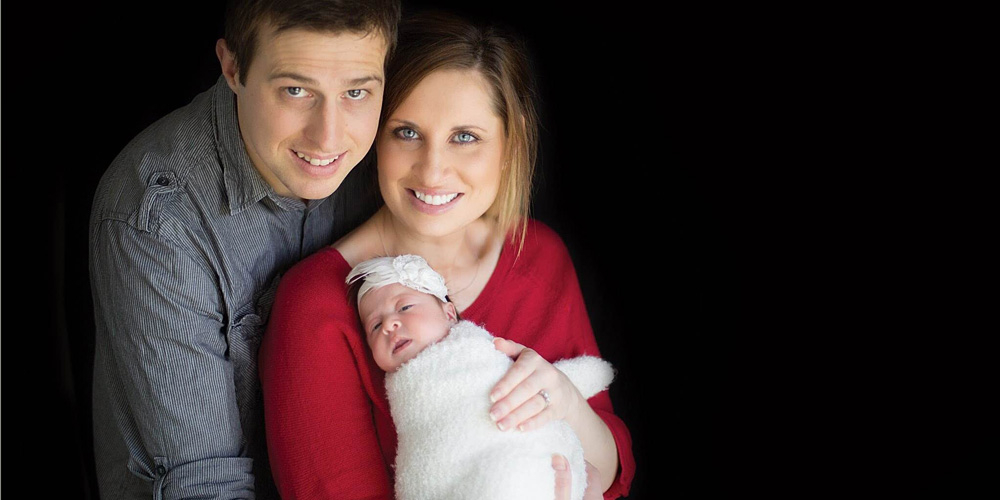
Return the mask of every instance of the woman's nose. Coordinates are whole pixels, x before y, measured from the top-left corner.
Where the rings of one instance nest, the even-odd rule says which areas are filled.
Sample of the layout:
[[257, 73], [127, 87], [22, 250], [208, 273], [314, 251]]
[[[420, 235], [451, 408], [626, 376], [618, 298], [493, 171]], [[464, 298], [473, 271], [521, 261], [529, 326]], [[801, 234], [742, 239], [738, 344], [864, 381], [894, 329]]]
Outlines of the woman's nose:
[[418, 166], [418, 170], [422, 183], [427, 187], [438, 187], [446, 175], [447, 168], [445, 163], [446, 157], [440, 147], [428, 146], [425, 149]]

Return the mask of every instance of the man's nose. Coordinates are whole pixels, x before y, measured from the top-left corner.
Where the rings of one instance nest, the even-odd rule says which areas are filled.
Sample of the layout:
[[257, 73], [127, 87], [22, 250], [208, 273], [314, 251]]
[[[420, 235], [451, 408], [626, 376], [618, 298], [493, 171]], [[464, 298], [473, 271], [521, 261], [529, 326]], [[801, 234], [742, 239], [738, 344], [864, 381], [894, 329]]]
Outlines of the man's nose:
[[313, 142], [317, 150], [313, 153], [334, 154], [341, 152], [337, 149], [341, 146], [339, 143], [341, 135], [345, 129], [345, 114], [334, 101], [325, 100], [315, 108], [307, 126], [305, 132], [306, 137]]

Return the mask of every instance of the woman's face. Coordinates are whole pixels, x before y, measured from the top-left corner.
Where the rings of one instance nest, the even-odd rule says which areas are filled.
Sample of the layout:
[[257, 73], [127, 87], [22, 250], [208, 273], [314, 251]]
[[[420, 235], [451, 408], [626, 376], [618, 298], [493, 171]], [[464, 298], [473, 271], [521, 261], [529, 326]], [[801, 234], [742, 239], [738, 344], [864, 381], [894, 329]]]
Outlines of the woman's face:
[[397, 220], [413, 231], [426, 236], [444, 236], [461, 230], [484, 214], [495, 200], [500, 182], [504, 145], [503, 122], [493, 111], [488, 84], [477, 70], [438, 70], [425, 77], [386, 121], [377, 139], [378, 171], [380, 190], [387, 206]]

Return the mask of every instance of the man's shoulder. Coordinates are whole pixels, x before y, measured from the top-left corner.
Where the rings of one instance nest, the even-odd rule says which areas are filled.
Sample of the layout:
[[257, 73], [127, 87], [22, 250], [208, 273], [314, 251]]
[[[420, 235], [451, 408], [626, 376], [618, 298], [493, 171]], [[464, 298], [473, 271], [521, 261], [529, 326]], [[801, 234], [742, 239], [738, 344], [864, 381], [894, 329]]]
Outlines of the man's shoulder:
[[207, 166], [218, 164], [211, 89], [198, 95], [187, 105], [174, 111], [153, 123], [134, 138], [125, 146], [105, 172], [96, 190], [92, 212], [92, 223], [110, 219], [125, 221], [142, 230], [148, 230], [148, 216], [155, 200], [158, 204], [157, 208], [162, 210], [164, 202], [187, 190], [189, 183], [204, 182], [198, 174], [205, 172]]

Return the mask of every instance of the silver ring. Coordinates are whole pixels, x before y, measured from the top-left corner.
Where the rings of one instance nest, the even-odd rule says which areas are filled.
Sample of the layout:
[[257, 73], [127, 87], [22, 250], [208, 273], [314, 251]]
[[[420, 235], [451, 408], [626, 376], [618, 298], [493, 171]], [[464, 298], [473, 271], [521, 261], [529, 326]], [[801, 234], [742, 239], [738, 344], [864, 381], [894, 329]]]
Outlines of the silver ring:
[[545, 407], [547, 408], [551, 403], [550, 396], [547, 391], [543, 389], [544, 390], [540, 390], [538, 394], [541, 395], [545, 402]]

